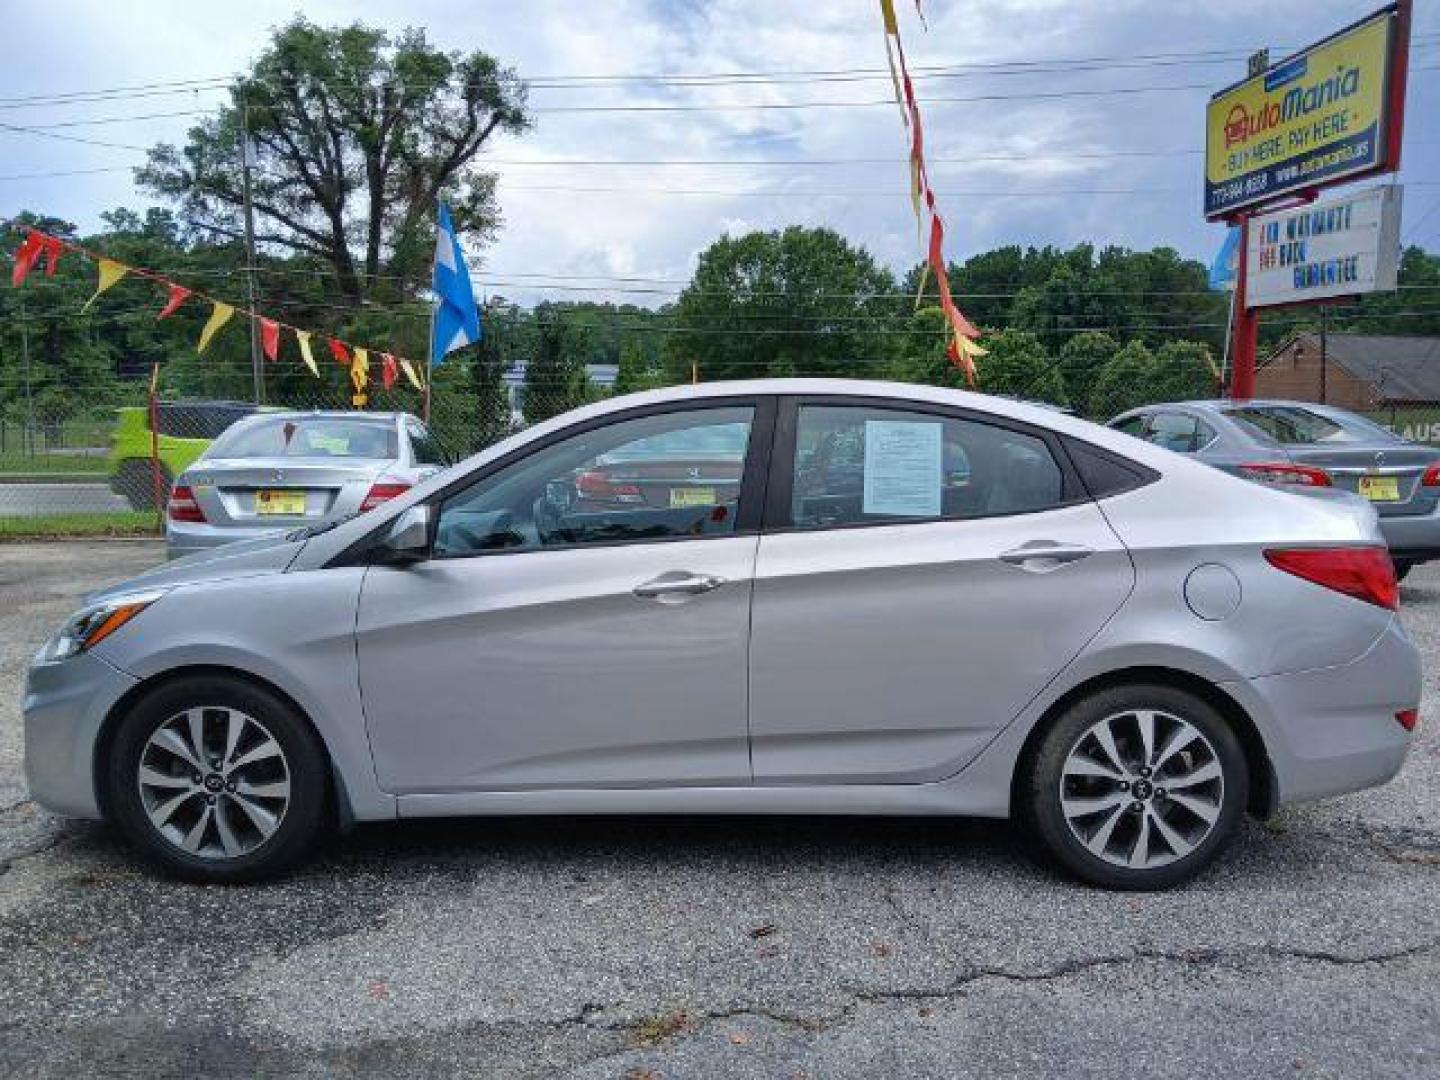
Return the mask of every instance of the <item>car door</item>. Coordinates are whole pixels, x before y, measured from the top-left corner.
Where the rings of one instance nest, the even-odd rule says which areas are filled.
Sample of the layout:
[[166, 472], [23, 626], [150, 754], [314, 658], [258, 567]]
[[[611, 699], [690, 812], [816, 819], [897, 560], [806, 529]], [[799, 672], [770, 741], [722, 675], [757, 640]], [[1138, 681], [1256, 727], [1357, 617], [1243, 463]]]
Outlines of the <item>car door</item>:
[[940, 779], [959, 770], [1072, 660], [1123, 602], [1134, 581], [1129, 555], [1079, 483], [1057, 439], [1041, 430], [976, 413], [873, 399], [806, 399], [782, 405], [763, 537], [756, 564], [750, 657], [752, 759], [756, 783], [901, 783]]
[[[745, 686], [750, 597], [774, 402], [750, 398], [714, 400], [633, 411], [566, 431], [439, 496], [433, 557], [410, 567], [372, 567], [365, 576], [357, 619], [357, 649], [366, 720], [382, 787], [400, 793], [609, 786], [726, 785], [750, 783]], [[698, 462], [736, 480], [707, 487], [690, 481]], [[656, 480], [681, 461], [686, 472], [667, 489]]]

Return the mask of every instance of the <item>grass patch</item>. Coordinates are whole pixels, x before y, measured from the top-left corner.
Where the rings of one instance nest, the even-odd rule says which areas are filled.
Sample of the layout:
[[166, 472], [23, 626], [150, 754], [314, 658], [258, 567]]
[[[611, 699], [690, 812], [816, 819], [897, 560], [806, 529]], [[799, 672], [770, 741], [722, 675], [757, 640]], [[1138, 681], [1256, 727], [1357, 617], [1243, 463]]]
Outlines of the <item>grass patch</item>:
[[0, 517], [0, 539], [44, 539], [78, 537], [131, 537], [136, 536], [159, 537], [162, 532], [157, 514], [151, 511], [119, 511], [107, 513], [41, 515], [30, 517]]
[[32, 455], [14, 451], [0, 452], [0, 475], [7, 473], [28, 475], [58, 473], [86, 473], [104, 476], [109, 473], [110, 465], [107, 456], [59, 453], [42, 453]]

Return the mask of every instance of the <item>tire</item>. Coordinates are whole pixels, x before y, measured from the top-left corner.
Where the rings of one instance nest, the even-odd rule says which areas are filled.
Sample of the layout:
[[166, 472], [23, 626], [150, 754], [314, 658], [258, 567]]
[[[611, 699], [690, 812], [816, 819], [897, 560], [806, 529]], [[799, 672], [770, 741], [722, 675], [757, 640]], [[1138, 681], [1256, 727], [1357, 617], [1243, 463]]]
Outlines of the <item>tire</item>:
[[[140, 459], [127, 459], [121, 463], [111, 482], [111, 487], [114, 492], [127, 500], [132, 508], [140, 511], [155, 510], [155, 487], [150, 461]], [[162, 508], [169, 495], [173, 480], [167, 469], [161, 466], [161, 488]]]
[[1397, 582], [1403, 581], [1414, 568], [1416, 564], [1413, 560], [1397, 559], [1394, 563], [1395, 574]]
[[[1055, 719], [1040, 740], [1021, 789], [1022, 804], [1018, 808], [1050, 855], [1073, 876], [1100, 887], [1121, 890], [1165, 889], [1192, 878], [1221, 852], [1232, 836], [1248, 802], [1248, 774], [1243, 748], [1229, 724], [1211, 705], [1193, 694], [1165, 685], [1147, 684], [1104, 689], [1080, 700]], [[1149, 765], [1144, 764], [1143, 712], [1151, 715]], [[1102, 742], [1101, 729], [1108, 730], [1114, 754]]]
[[[139, 700], [120, 723], [102, 771], [106, 813], [138, 854], [164, 873], [187, 880], [212, 883], [240, 883], [270, 878], [297, 864], [311, 848], [328, 819], [331, 800], [328, 761], [322, 745], [306, 719], [272, 691], [238, 678], [197, 674], [165, 684]], [[195, 733], [191, 717], [200, 714], [204, 772], [195, 768]]]

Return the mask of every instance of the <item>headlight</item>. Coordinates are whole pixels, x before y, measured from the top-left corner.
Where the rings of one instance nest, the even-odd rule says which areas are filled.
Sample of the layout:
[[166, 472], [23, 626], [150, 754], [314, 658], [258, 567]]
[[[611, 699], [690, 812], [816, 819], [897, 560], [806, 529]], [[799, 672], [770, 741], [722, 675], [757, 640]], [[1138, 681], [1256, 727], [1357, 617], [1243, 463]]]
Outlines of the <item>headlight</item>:
[[128, 594], [85, 607], [71, 616], [38, 653], [35, 659], [37, 663], [53, 663], [65, 660], [98, 644], [128, 622], [163, 595], [166, 589]]

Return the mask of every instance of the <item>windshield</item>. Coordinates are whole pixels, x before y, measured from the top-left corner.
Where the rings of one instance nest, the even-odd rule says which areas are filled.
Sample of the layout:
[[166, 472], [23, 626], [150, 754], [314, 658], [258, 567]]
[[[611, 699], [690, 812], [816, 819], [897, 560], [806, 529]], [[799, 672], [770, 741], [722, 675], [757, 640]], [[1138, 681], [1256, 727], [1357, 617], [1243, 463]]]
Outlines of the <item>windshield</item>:
[[1391, 433], [1358, 417], [1343, 417], [1324, 414], [1294, 406], [1249, 406], [1226, 411], [1229, 417], [1283, 445], [1340, 445], [1344, 444], [1401, 441]]
[[209, 458], [311, 457], [328, 458], [398, 458], [398, 440], [394, 424], [384, 420], [313, 417], [276, 417], [256, 421], [231, 428], [215, 442], [205, 456]]

